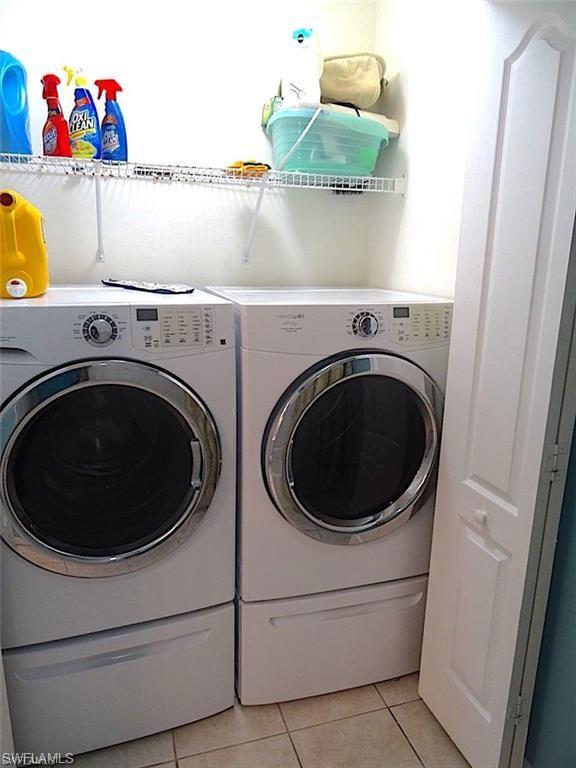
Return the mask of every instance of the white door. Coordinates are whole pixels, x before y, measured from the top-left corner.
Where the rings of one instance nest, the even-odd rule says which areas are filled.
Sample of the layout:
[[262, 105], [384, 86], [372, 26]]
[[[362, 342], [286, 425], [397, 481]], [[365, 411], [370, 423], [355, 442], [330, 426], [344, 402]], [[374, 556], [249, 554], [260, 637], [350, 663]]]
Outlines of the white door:
[[538, 489], [546, 480], [544, 441], [576, 201], [576, 123], [574, 103], [575, 55], [574, 6], [554, 4], [570, 23], [545, 11], [545, 4], [494, 4], [487, 13], [481, 83], [475, 94], [478, 107], [471, 144], [464, 200], [456, 297], [420, 683], [420, 694], [474, 768], [492, 768], [507, 765], [517, 701], [512, 679]]

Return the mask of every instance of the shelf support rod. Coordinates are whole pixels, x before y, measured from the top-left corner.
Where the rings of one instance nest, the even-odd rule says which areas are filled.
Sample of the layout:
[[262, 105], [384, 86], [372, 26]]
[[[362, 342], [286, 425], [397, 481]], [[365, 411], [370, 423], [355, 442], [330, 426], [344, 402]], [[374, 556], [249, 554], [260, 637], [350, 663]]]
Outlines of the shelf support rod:
[[103, 227], [102, 206], [101, 187], [102, 179], [98, 168], [98, 170], [95, 176], [95, 190], [96, 212], [97, 247], [96, 254], [96, 262], [101, 263], [105, 262], [105, 257], [103, 237]]
[[[242, 263], [246, 265], [249, 261], [249, 257], [254, 237], [258, 217], [262, 204], [264, 194], [266, 187], [266, 183], [269, 173], [265, 173], [262, 179], [255, 207], [253, 213], [246, 243], [242, 257]], [[283, 170], [284, 166], [308, 133], [323, 109], [319, 106], [316, 110], [301, 134], [279, 164], [278, 171]]]

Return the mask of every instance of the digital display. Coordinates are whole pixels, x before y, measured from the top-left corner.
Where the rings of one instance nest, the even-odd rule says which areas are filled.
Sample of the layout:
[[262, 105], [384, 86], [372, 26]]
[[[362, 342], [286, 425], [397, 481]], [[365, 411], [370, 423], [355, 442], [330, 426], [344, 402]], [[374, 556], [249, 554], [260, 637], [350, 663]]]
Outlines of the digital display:
[[136, 310], [137, 317], [137, 321], [158, 321], [158, 310], [155, 308], [143, 308]]
[[410, 314], [409, 313], [409, 307], [394, 307], [393, 310], [393, 317], [396, 318], [409, 318]]

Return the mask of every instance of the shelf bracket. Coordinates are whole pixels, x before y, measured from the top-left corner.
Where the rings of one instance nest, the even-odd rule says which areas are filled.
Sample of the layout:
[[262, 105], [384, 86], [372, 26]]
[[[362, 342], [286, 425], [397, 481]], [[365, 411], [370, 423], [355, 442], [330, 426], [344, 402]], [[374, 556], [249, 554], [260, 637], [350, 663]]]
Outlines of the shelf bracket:
[[[262, 180], [252, 218], [247, 240], [242, 259], [243, 264], [248, 264], [250, 252], [255, 232], [258, 217], [261, 207], [269, 173], [265, 173]], [[323, 109], [319, 106], [314, 113], [298, 138], [290, 149], [283, 158], [278, 167], [278, 171], [282, 171], [289, 159], [304, 139], [321, 113]]]
[[105, 257], [103, 238], [103, 227], [102, 206], [101, 187], [102, 179], [99, 173], [94, 176], [95, 190], [96, 218], [97, 241], [96, 260], [99, 263], [104, 263]]

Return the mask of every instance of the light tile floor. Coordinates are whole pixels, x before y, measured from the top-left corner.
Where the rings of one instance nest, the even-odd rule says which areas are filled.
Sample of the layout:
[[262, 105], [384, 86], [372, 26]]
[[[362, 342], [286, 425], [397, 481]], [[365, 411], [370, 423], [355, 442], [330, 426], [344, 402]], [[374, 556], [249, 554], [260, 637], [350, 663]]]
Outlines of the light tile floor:
[[209, 718], [146, 738], [78, 756], [74, 763], [75, 768], [216, 768], [469, 768], [468, 764], [420, 698], [417, 691], [418, 675], [409, 676], [360, 688], [279, 704], [245, 707], [237, 703], [233, 708]]

